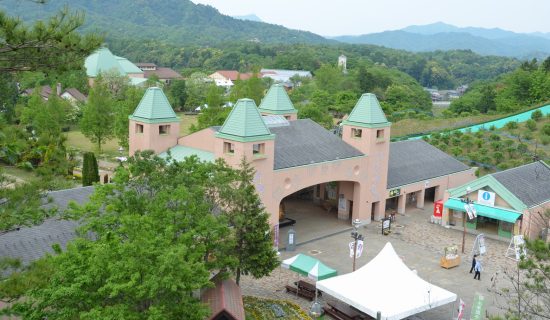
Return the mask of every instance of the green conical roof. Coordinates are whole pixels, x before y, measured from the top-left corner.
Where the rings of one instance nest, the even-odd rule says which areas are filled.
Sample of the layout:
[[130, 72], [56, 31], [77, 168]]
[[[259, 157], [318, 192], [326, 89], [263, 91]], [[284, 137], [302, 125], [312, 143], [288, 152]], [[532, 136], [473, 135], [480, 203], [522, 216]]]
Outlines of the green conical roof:
[[119, 62], [109, 49], [105, 48], [100, 48], [92, 54], [85, 59], [85, 64], [86, 72], [88, 77], [96, 77], [99, 73], [111, 70], [116, 70], [119, 74], [126, 75], [126, 73], [122, 67], [120, 66]]
[[273, 84], [263, 99], [259, 107], [260, 112], [271, 114], [274, 114], [281, 115], [279, 114], [297, 113], [297, 111], [294, 107], [286, 91], [282, 85], [278, 84]]
[[347, 119], [342, 124], [348, 125], [366, 127], [384, 127], [390, 125], [390, 122], [388, 122], [380, 105], [375, 95], [371, 93], [364, 93], [360, 98]]
[[129, 118], [133, 120], [149, 123], [179, 122], [180, 118], [176, 115], [162, 90], [157, 87], [149, 87], [134, 112]]
[[252, 99], [239, 99], [232, 110], [217, 134], [218, 137], [244, 142], [274, 139], [274, 136], [270, 131], [264, 122], [261, 115]]

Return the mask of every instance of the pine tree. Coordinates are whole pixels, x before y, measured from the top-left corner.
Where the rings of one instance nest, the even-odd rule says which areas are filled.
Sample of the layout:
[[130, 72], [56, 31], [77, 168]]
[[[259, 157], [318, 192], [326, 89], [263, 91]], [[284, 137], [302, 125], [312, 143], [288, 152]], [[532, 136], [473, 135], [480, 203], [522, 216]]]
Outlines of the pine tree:
[[82, 181], [83, 186], [91, 186], [95, 182], [99, 182], [99, 177], [97, 161], [93, 152], [85, 152], [83, 158]]
[[250, 274], [256, 278], [258, 278], [269, 275], [279, 264], [276, 252], [273, 247], [273, 242], [270, 231], [270, 226], [268, 220], [269, 215], [265, 210], [257, 193], [253, 181], [254, 170], [243, 157], [240, 167], [235, 174], [233, 191], [227, 202], [229, 205], [228, 215], [230, 224], [233, 228], [235, 240], [235, 245], [233, 254], [238, 262], [234, 270], [237, 284], [239, 284], [241, 275], [246, 275]]

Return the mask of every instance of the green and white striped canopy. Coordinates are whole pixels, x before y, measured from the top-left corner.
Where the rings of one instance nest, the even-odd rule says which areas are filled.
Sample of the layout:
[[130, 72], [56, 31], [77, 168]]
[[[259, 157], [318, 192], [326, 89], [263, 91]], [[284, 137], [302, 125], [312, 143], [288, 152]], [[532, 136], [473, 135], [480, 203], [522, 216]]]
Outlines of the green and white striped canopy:
[[303, 254], [299, 254], [295, 256], [285, 260], [282, 263], [282, 267], [289, 269], [305, 276], [316, 281], [326, 279], [337, 275], [337, 271], [327, 266], [318, 260], [314, 258]]

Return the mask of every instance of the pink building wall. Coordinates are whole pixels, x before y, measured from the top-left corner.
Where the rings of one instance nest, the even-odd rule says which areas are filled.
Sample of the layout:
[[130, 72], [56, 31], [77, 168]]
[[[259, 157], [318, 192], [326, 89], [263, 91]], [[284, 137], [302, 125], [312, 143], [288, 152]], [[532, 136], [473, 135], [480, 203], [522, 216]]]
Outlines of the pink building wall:
[[[153, 123], [153, 124], [131, 120], [129, 122], [129, 155], [132, 156], [138, 151], [153, 150], [156, 154], [161, 153], [178, 144], [178, 137], [180, 130], [180, 122], [160, 123]], [[159, 125], [171, 125], [168, 134], [159, 134]], [[143, 132], [138, 134], [136, 126], [138, 124], [143, 126]]]
[[207, 128], [196, 132], [179, 138], [177, 144], [211, 152], [215, 152], [215, 146], [217, 139], [214, 134], [214, 130], [210, 128]]

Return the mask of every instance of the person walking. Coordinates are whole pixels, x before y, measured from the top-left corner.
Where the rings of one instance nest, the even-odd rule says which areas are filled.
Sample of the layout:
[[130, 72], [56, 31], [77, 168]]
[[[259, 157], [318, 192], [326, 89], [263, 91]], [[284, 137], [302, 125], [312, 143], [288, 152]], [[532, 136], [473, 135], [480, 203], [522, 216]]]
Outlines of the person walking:
[[473, 269], [474, 270], [476, 263], [476, 259], [477, 255], [474, 254], [472, 261], [471, 268], [469, 273], [472, 273]]
[[474, 278], [475, 280], [476, 278], [476, 276], [479, 281], [480, 279], [480, 273], [482, 270], [481, 262], [477, 260], [474, 268], [475, 273]]

